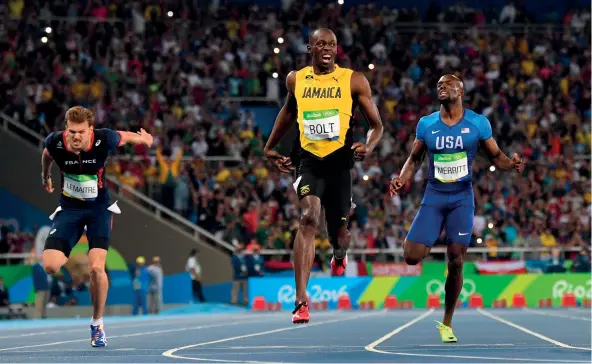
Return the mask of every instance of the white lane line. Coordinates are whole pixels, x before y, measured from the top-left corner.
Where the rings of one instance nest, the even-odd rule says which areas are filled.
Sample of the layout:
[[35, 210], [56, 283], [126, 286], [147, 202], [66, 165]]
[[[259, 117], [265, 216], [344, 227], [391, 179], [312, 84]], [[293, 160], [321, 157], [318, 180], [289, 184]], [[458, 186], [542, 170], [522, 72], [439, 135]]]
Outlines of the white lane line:
[[[111, 336], [107, 335], [107, 339], [118, 338], [122, 337], [125, 338], [139, 336], [159, 334], [174, 332], [197, 330], [219, 327], [231, 326], [254, 322], [255, 323], [260, 322], [277, 320], [277, 318], [270, 320], [255, 319], [240, 321], [235, 321], [230, 323], [206, 325], [172, 329], [143, 332]], [[39, 344], [28, 345], [5, 348], [0, 348], [0, 351], [7, 351], [27, 348], [51, 346], [70, 343], [90, 341], [90, 337], [89, 338], [81, 339], [61, 341]]]
[[[532, 362], [541, 362], [564, 363], [590, 363], [590, 361], [581, 361], [549, 359], [518, 358], [512, 357], [494, 357], [472, 356], [454, 355], [432, 354], [420, 354], [400, 352], [393, 352], [378, 350], [375, 349], [374, 352], [391, 355], [422, 357], [448, 358], [465, 359], [495, 360], [504, 361], [515, 361], [531, 363]], [[454, 344], [450, 344], [451, 348], [455, 346]]]
[[558, 313], [553, 312], [539, 311], [526, 308], [525, 307], [524, 311], [535, 314], [545, 316], [555, 317], [571, 319], [577, 320], [588, 321], [588, 322], [592, 321], [592, 319], [584, 317], [565, 315]]
[[490, 318], [507, 325], [515, 328], [521, 331], [558, 346], [568, 349], [592, 351], [592, 348], [581, 347], [577, 347], [566, 344], [550, 338], [539, 333], [537, 333], [529, 329], [502, 318], [498, 316], [477, 307], [478, 312]]
[[433, 313], [435, 309], [431, 309], [403, 325], [397, 328], [380, 338], [369, 344], [365, 348], [365, 350], [373, 352], [380, 352], [374, 348], [383, 342], [407, 328], [413, 325], [427, 317]]
[[[219, 362], [248, 363], [263, 363], [259, 361], [230, 360], [203, 358], [190, 357], [174, 354], [178, 351], [214, 344], [236, 340], [288, 331], [326, 324], [346, 321], [383, 314], [383, 312], [377, 312], [373, 313], [329, 320], [301, 325], [295, 325], [287, 327], [249, 334], [231, 337], [212, 341], [189, 345], [168, 350], [162, 353], [163, 356], [176, 359], [192, 360], [196, 361]], [[265, 361], [265, 363], [272, 364], [273, 363]], [[287, 363], [283, 362], [281, 363], [285, 364]]]

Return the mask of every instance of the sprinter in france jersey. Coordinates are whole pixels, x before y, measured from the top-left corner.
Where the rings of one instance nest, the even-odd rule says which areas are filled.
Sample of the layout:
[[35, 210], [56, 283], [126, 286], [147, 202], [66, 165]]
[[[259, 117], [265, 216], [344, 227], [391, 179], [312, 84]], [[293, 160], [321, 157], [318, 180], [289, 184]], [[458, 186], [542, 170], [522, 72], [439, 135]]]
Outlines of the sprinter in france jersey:
[[462, 97], [464, 93], [462, 81], [454, 75], [445, 75], [438, 80], [437, 93], [441, 106], [439, 111], [421, 118], [416, 129], [416, 136], [411, 154], [402, 169], [400, 175], [391, 181], [390, 190], [391, 195], [398, 193], [413, 177], [427, 155], [429, 163], [428, 181], [423, 200], [404, 243], [404, 258], [407, 264], [416, 265], [428, 254], [444, 228], [446, 232], [448, 266], [448, 273], [445, 286], [445, 311], [443, 323], [438, 323], [442, 342], [457, 342], [450, 326], [454, 310], [463, 283], [462, 272], [463, 260], [471, 241], [473, 224], [474, 202], [472, 183], [472, 164], [479, 146], [484, 149], [490, 160], [498, 170], [516, 170], [521, 173], [524, 168], [524, 162], [515, 153], [511, 160], [501, 151], [492, 135], [492, 128], [487, 118], [463, 107]]

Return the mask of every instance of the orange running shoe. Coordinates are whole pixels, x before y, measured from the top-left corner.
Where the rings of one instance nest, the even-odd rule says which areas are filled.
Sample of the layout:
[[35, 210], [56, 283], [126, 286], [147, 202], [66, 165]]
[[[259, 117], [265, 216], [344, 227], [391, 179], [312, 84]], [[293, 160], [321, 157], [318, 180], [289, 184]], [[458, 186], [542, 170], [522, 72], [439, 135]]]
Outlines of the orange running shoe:
[[302, 302], [298, 302], [297, 301], [295, 310], [291, 313], [293, 313], [292, 322], [295, 324], [299, 324], [308, 323], [310, 319], [309, 309], [308, 304], [308, 302], [304, 301]]
[[347, 264], [347, 255], [342, 259], [336, 259], [334, 255], [331, 261], [331, 272], [333, 276], [340, 276], [344, 274]]

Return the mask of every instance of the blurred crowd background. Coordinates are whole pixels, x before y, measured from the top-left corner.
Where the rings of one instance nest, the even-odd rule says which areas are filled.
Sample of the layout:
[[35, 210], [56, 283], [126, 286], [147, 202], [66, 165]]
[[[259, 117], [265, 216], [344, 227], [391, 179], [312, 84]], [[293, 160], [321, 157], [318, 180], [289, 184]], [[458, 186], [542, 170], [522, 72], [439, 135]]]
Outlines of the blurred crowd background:
[[[422, 116], [439, 109], [434, 85], [441, 74], [454, 73], [464, 81], [466, 107], [489, 117], [497, 143], [508, 156], [517, 153], [528, 161], [522, 175], [495, 171], [484, 157], [477, 158], [473, 168], [476, 209], [472, 245], [487, 247], [545, 247], [542, 258], [551, 259], [553, 247], [582, 247], [582, 255], [589, 258], [591, 202], [590, 166], [591, 78], [590, 7], [530, 12], [517, 2], [501, 6], [472, 8], [460, 2], [452, 8], [433, 2], [423, 11], [414, 8], [396, 9], [370, 4], [345, 8], [335, 2], [307, 6], [298, 0], [283, 2], [285, 8], [271, 8], [250, 4], [228, 5], [218, 1], [74, 1], [6, 0], [0, 6], [0, 110], [43, 135], [63, 128], [63, 115], [69, 107], [79, 104], [94, 110], [96, 127], [136, 131], [141, 127], [155, 135], [155, 153], [140, 146], [124, 148], [109, 163], [107, 171], [122, 184], [141, 191], [220, 238], [244, 249], [291, 249], [298, 225], [299, 212], [291, 175], [280, 175], [261, 157], [264, 144], [286, 92], [284, 84], [287, 72], [307, 66], [306, 46], [310, 32], [321, 25], [334, 29], [339, 41], [337, 64], [364, 72], [370, 83], [385, 126], [384, 138], [372, 156], [354, 167], [354, 210], [351, 217], [352, 248], [400, 248], [419, 206], [425, 185], [426, 164], [401, 196], [388, 197], [388, 181], [399, 173], [411, 149], [417, 122]], [[0, 253], [26, 251], [32, 235], [5, 227], [0, 244]], [[356, 140], [364, 140], [367, 125], [361, 115], [354, 115], [353, 126]], [[325, 232], [320, 231], [316, 243], [320, 251], [330, 248]], [[492, 250], [487, 259], [508, 259], [516, 256]], [[265, 259], [288, 260], [289, 254], [279, 254]]]

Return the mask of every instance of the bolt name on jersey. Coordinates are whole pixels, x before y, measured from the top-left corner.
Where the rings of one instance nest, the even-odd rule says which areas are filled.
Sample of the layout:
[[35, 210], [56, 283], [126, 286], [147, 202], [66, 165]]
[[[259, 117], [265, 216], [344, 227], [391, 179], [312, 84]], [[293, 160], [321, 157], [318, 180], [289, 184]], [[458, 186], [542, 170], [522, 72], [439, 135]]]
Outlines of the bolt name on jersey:
[[342, 96], [341, 87], [328, 87], [324, 88], [316, 87], [305, 87], [303, 91], [302, 98], [322, 98], [320, 99], [329, 98], [341, 98]]

